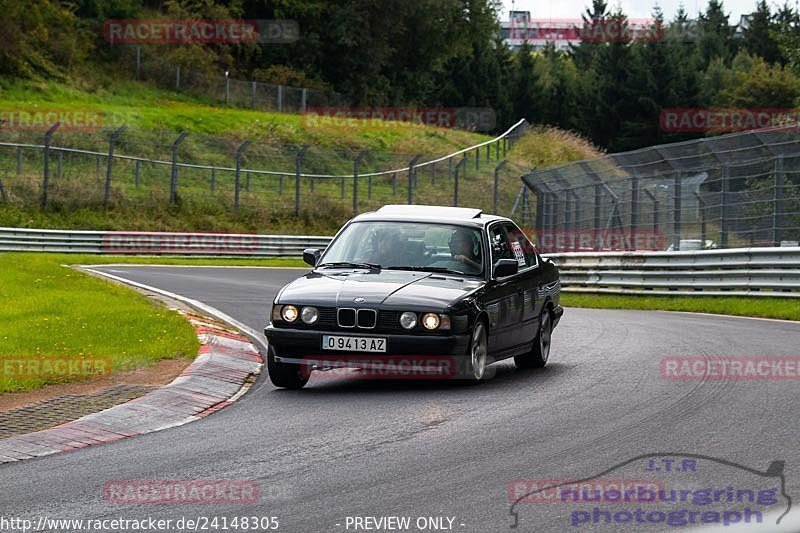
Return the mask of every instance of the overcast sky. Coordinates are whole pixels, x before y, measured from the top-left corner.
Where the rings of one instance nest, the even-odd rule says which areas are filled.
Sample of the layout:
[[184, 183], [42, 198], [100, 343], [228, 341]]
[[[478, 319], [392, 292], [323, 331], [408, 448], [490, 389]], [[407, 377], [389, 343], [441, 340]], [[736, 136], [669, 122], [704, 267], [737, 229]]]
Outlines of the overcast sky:
[[[507, 12], [512, 9], [526, 11], [530, 11], [532, 18], [579, 18], [586, 8], [591, 4], [591, 0], [514, 0], [503, 0], [506, 12], [503, 18], [507, 20]], [[667, 20], [672, 19], [681, 3], [692, 18], [696, 17], [698, 12], [705, 9], [708, 0], [631, 0], [608, 0], [610, 11], [619, 5], [627, 16], [631, 18], [650, 18], [653, 6], [657, 3], [661, 6]], [[731, 23], [738, 23], [741, 14], [753, 12], [757, 0], [724, 0], [725, 11], [729, 13]], [[784, 0], [768, 0], [769, 7], [776, 8], [784, 3]], [[795, 0], [790, 1], [795, 4]]]

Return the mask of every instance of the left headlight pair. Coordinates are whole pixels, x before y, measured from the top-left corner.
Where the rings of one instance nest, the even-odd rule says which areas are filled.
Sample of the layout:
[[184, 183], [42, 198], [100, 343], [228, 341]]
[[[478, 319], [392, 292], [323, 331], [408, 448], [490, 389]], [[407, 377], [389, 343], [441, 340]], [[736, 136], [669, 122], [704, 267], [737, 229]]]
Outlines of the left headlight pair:
[[424, 328], [428, 330], [434, 330], [439, 329], [446, 330], [450, 330], [450, 319], [448, 315], [429, 312], [420, 314], [412, 312], [404, 312], [400, 314], [399, 322], [404, 329], [413, 329], [419, 323]]
[[289, 323], [294, 323], [299, 319], [306, 324], [313, 324], [319, 319], [319, 312], [317, 308], [310, 306], [304, 306], [299, 310], [297, 306], [291, 305], [274, 305], [272, 311], [272, 320], [282, 320]]

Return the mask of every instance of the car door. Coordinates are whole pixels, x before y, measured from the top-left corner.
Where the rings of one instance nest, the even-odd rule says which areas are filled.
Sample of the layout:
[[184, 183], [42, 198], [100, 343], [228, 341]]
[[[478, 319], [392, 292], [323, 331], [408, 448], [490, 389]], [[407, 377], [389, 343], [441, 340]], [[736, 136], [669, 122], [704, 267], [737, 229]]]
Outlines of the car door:
[[[486, 300], [486, 307], [490, 323], [489, 349], [493, 352], [503, 351], [512, 347], [519, 343], [518, 333], [513, 330], [519, 327], [522, 315], [523, 297], [519, 284], [518, 276], [509, 276], [502, 278], [495, 277], [492, 268], [491, 279], [487, 287]], [[508, 236], [508, 224], [501, 222], [490, 225], [487, 232], [492, 267], [500, 259], [515, 259]]]
[[516, 344], [530, 344], [534, 339], [538, 330], [538, 321], [543, 301], [543, 271], [540, 259], [533, 245], [522, 230], [516, 224], [510, 223], [506, 227], [511, 251], [519, 266], [519, 271], [515, 277], [515, 285], [521, 296], [521, 309], [519, 315], [519, 321], [516, 325], [514, 339]]

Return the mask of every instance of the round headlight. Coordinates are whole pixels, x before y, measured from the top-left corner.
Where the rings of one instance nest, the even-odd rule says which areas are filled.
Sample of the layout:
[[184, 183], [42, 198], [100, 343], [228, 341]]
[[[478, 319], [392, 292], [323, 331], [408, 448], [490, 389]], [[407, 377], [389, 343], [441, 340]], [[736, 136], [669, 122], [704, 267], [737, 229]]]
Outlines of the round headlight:
[[422, 318], [422, 324], [425, 328], [429, 330], [433, 330], [437, 328], [440, 324], [440, 320], [438, 315], [434, 313], [426, 313]]
[[319, 314], [317, 308], [313, 307], [303, 307], [301, 311], [301, 319], [304, 323], [308, 324], [312, 324], [316, 322], [319, 318]]
[[417, 317], [415, 313], [411, 312], [403, 312], [400, 316], [400, 323], [403, 328], [408, 329], [412, 329], [417, 323]]
[[298, 317], [299, 313], [297, 307], [291, 305], [287, 305], [282, 308], [281, 313], [283, 319], [288, 322], [294, 322]]

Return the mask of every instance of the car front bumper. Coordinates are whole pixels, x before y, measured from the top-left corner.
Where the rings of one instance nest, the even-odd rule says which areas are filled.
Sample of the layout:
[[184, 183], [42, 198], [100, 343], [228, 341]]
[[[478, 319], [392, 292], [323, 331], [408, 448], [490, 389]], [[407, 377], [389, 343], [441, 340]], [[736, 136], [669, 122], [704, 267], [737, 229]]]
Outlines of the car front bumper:
[[[447, 356], [461, 357], [467, 355], [470, 338], [469, 333], [446, 335], [426, 335], [365, 333], [344, 333], [340, 331], [310, 330], [301, 330], [276, 327], [270, 323], [264, 330], [274, 355], [282, 360], [287, 358], [307, 360], [317, 358], [325, 360], [370, 359], [388, 358], [398, 356], [417, 358], [433, 358]], [[324, 335], [386, 338], [386, 352], [356, 352], [322, 349], [322, 339]]]

